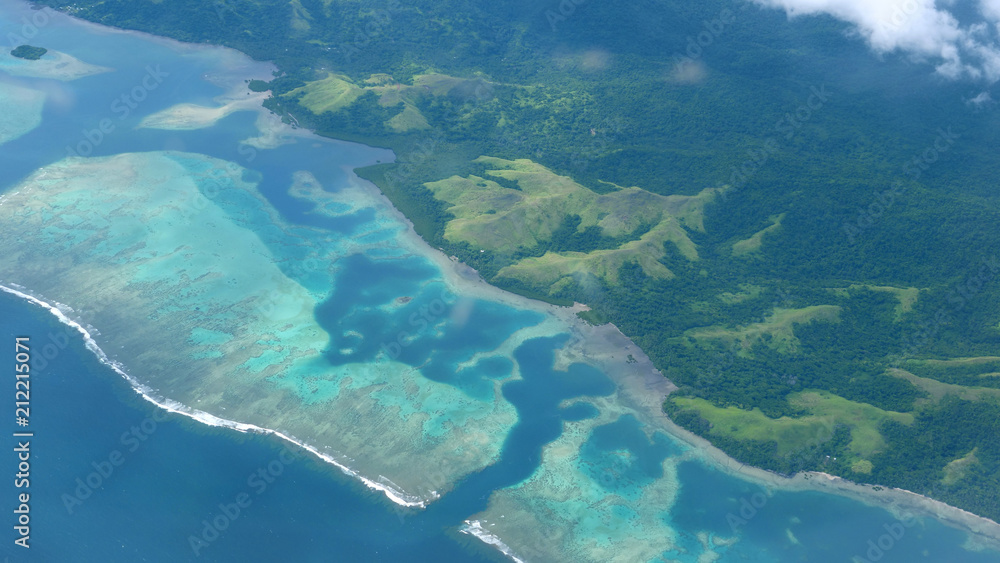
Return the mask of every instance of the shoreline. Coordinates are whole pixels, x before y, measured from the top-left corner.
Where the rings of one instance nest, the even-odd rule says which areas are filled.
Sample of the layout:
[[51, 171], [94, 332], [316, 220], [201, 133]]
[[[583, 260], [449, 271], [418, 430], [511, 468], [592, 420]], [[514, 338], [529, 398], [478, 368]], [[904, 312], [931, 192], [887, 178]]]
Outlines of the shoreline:
[[16, 58], [9, 54], [0, 51], [0, 69], [11, 75], [26, 78], [33, 78], [48, 79], [67, 82], [103, 73], [110, 72], [114, 69], [102, 66], [89, 64], [63, 52], [50, 49], [42, 58], [29, 60]]
[[[563, 365], [573, 361], [584, 361], [598, 366], [617, 386], [621, 397], [640, 413], [651, 430], [660, 430], [692, 448], [693, 457], [730, 475], [760, 484], [763, 488], [791, 492], [813, 491], [836, 495], [858, 501], [868, 506], [886, 509], [897, 517], [900, 510], [909, 511], [920, 517], [929, 517], [968, 534], [970, 539], [979, 540], [991, 548], [1000, 551], [1000, 524], [988, 518], [911, 491], [887, 486], [859, 483], [821, 472], [801, 472], [789, 477], [758, 467], [741, 463], [714, 445], [707, 439], [677, 425], [662, 411], [662, 401], [678, 388], [654, 366], [646, 354], [614, 324], [591, 325], [576, 315], [587, 307], [578, 303], [571, 307], [562, 307], [504, 291], [481, 278], [476, 271], [464, 263], [453, 260], [427, 242], [414, 231], [411, 221], [392, 206], [392, 211], [404, 220], [408, 227], [405, 235], [426, 250], [425, 256], [440, 268], [448, 285], [474, 297], [502, 302], [511, 306], [552, 315], [571, 332], [571, 341], [564, 347], [569, 351], [561, 358], [557, 357], [557, 369], [566, 369]], [[515, 556], [504, 551], [493, 540], [503, 542], [486, 532], [487, 536], [466, 531], [515, 560]], [[615, 358], [613, 353], [634, 355], [635, 363], [621, 366], [610, 365]], [[370, 183], [390, 208], [392, 204], [376, 185], [354, 176], [357, 181]]]
[[109, 358], [93, 337], [89, 330], [68, 316], [58, 304], [53, 304], [31, 294], [5, 285], [0, 281], [0, 291], [12, 295], [48, 311], [61, 323], [77, 331], [82, 336], [85, 347], [97, 358], [100, 363], [109, 367], [129, 384], [133, 391], [148, 402], [159, 408], [188, 418], [208, 426], [227, 428], [242, 433], [251, 433], [274, 436], [301, 448], [314, 455], [319, 459], [340, 469], [345, 475], [355, 478], [371, 490], [384, 494], [392, 503], [409, 508], [424, 508], [432, 501], [438, 499], [423, 500], [376, 480], [364, 476], [330, 456], [321, 452], [315, 447], [279, 431], [250, 424], [224, 419], [203, 411], [198, 410], [168, 398], [154, 396], [152, 389], [138, 381], [124, 370], [123, 366]]
[[497, 536], [485, 530], [480, 521], [467, 519], [459, 529], [459, 533], [470, 535], [487, 545], [492, 547], [501, 553], [515, 563], [527, 563], [518, 557], [512, 549]]
[[[893, 513], [901, 508], [911, 510], [921, 516], [934, 518], [949, 526], [960, 530], [1000, 551], [1000, 524], [988, 518], [911, 491], [887, 486], [857, 483], [844, 478], [814, 471], [798, 473], [790, 477], [740, 462], [712, 444], [709, 440], [677, 425], [662, 411], [662, 402], [678, 387], [657, 369], [642, 349], [612, 323], [593, 326], [576, 315], [588, 308], [578, 302], [572, 307], [562, 307], [502, 290], [480, 277], [477, 271], [464, 263], [452, 259], [417, 234], [410, 219], [401, 213], [373, 182], [360, 178], [352, 170], [352, 181], [368, 184], [375, 194], [408, 228], [403, 235], [411, 247], [438, 267], [450, 289], [471, 297], [500, 302], [513, 307], [551, 315], [567, 328], [572, 337], [562, 357], [557, 356], [557, 369], [564, 369], [569, 362], [580, 361], [596, 365], [616, 384], [622, 397], [637, 411], [643, 414], [647, 424], [690, 446], [700, 460], [731, 475], [759, 483], [766, 487], [790, 492], [814, 491], [846, 497], [870, 506], [886, 509]], [[614, 354], [635, 356], [634, 364], [613, 365]]]
[[[788, 476], [755, 466], [742, 463], [728, 455], [705, 438], [677, 425], [662, 410], [657, 413], [645, 408], [649, 421], [662, 428], [669, 436], [691, 447], [692, 457], [730, 475], [759, 484], [771, 495], [773, 490], [785, 492], [806, 492], [813, 491], [836, 495], [858, 501], [868, 506], [885, 509], [899, 519], [906, 518], [899, 512], [910, 512], [909, 517], [927, 517], [935, 519], [948, 526], [967, 533], [971, 539], [981, 540], [991, 548], [1000, 551], [1000, 524], [991, 519], [918, 493], [898, 488], [875, 484], [857, 483], [841, 477], [817, 471], [807, 471]], [[650, 403], [637, 385], [615, 380], [623, 394], [637, 405]]]
[[[667, 434], [691, 446], [699, 458], [727, 473], [767, 484], [783, 490], [814, 490], [848, 497], [872, 506], [895, 508], [903, 504], [977, 537], [987, 538], [1000, 544], [1000, 525], [992, 520], [913, 492], [886, 487], [881, 490], [822, 473], [810, 472], [787, 477], [759, 468], [742, 464], [711, 444], [709, 440], [676, 425], [661, 410], [662, 400], [676, 387], [664, 376], [657, 371], [643, 375], [639, 372], [649, 360], [643, 353], [638, 365], [618, 369], [589, 355], [590, 349], [579, 354], [596, 362], [618, 386], [622, 397], [637, 405], [657, 427], [662, 427]], [[615, 342], [619, 335], [631, 346], [625, 353], [642, 351], [613, 324], [592, 326], [576, 316], [577, 308], [560, 307], [504, 291], [488, 283], [465, 264], [452, 260], [417, 234], [410, 220], [397, 210], [376, 184], [363, 180], [351, 171], [353, 180], [370, 187], [407, 227], [403, 234], [409, 248], [438, 266], [448, 287], [459, 290], [466, 295], [552, 315], [566, 326], [574, 337], [567, 348], [575, 344], [603, 342], [607, 347], [598, 346], [604, 354], [621, 349], [621, 342]], [[273, 430], [226, 420], [165, 399], [161, 402], [146, 392], [150, 390], [135, 380], [105, 355], [86, 329], [65, 315], [60, 308], [25, 293], [0, 285], [0, 289], [47, 309], [61, 322], [78, 330], [83, 336], [86, 347], [102, 362], [124, 377], [138, 394], [154, 405], [211, 426], [224, 426], [241, 432], [268, 433], [302, 447], [364, 483], [371, 490], [382, 492], [393, 502], [402, 506], [425, 507], [428, 501], [407, 501], [405, 493], [357, 474], [342, 464], [294, 438]], [[259, 65], [274, 65], [269, 62], [258, 63], [248, 56], [232, 48], [205, 43], [191, 44], [139, 31], [111, 28], [53, 10], [61, 16], [102, 33], [119, 33], [134, 34], [184, 52], [196, 52], [206, 49], [223, 49]], [[340, 141], [306, 129], [300, 129], [303, 135], [312, 135], [325, 141]], [[276, 115], [261, 106], [256, 110], [263, 115]], [[477, 535], [481, 541], [496, 546]], [[653, 381], [654, 375], [663, 381]]]
[[[459, 293], [472, 298], [497, 302], [515, 308], [551, 315], [568, 324], [568, 317], [575, 317], [577, 308], [562, 307], [502, 290], [482, 278], [476, 270], [462, 262], [454, 260], [448, 256], [440, 249], [432, 245], [416, 233], [412, 221], [394, 206], [391, 201], [376, 184], [357, 175], [355, 166], [346, 168], [351, 185], [368, 191], [386, 211], [407, 228], [401, 233], [403, 244], [415, 255], [425, 258], [437, 267], [442, 274], [442, 280], [452, 293]], [[313, 135], [326, 141], [349, 142], [330, 137], [326, 137], [310, 130]]]

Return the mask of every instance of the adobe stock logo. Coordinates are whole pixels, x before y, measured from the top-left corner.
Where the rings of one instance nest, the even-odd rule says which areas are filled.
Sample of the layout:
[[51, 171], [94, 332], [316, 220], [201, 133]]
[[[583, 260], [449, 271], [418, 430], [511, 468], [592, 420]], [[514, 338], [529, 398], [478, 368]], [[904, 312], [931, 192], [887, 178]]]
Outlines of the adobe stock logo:
[[[160, 65], [147, 65], [145, 74], [136, 86], [113, 99], [109, 108], [111, 112], [117, 116], [120, 123], [129, 117], [149, 95], [159, 87], [170, 74], [161, 70]], [[111, 118], [104, 118], [99, 121], [94, 128], [81, 130], [82, 139], [74, 145], [66, 145], [67, 157], [88, 157], [104, 142], [105, 138], [116, 130], [117, 126]]]
[[426, 305], [420, 306], [417, 312], [412, 313], [408, 318], [408, 327], [414, 330], [410, 332], [403, 330], [398, 331], [394, 339], [381, 344], [381, 351], [388, 360], [397, 360], [405, 347], [409, 346], [422, 335], [428, 333], [430, 328], [444, 318], [453, 305], [458, 301], [458, 296], [445, 288], [439, 296]]
[[695, 36], [688, 36], [686, 47], [683, 54], [678, 53], [673, 56], [675, 70], [680, 71], [697, 63], [701, 58], [705, 49], [709, 47], [723, 34], [726, 29], [736, 21], [736, 15], [729, 9], [723, 9], [715, 19], [703, 21], [703, 29]]
[[38, 10], [35, 10], [30, 19], [25, 15], [21, 20], [20, 34], [12, 31], [7, 34], [7, 39], [8, 43], [12, 49], [20, 45], [22, 45], [35, 38], [41, 30], [49, 24], [56, 12], [49, 7], [44, 7]]
[[726, 516], [726, 521], [733, 533], [738, 534], [740, 529], [754, 519], [758, 512], [765, 507], [769, 500], [774, 494], [772, 490], [764, 488], [760, 491], [754, 493], [748, 497], [746, 496], [741, 497], [739, 510], [735, 512], [729, 512]]
[[911, 528], [916, 524], [916, 518], [911, 514], [904, 514], [897, 520], [889, 524], [885, 524], [881, 527], [886, 531], [874, 539], [869, 539], [867, 543], [867, 549], [864, 557], [857, 555], [851, 559], [856, 563], [860, 562], [867, 563], [874, 563], [882, 560], [885, 556], [905, 535], [906, 529]]
[[246, 485], [254, 491], [254, 496], [246, 491], [242, 491], [232, 497], [232, 502], [223, 502], [218, 504], [218, 512], [214, 512], [200, 522], [202, 526], [200, 533], [189, 535], [187, 539], [190, 547], [195, 557], [199, 557], [202, 551], [220, 538], [225, 531], [245, 513], [255, 500], [266, 492], [270, 485], [274, 484], [283, 473], [286, 467], [305, 457], [304, 450], [290, 449], [286, 447], [282, 449], [277, 458], [272, 460], [264, 466], [259, 467], [246, 478]]
[[553, 32], [558, 31], [557, 24], [565, 21], [576, 12], [578, 6], [587, 2], [587, 0], [561, 0], [557, 7], [558, 12], [551, 9], [546, 10], [544, 15]]
[[154, 413], [122, 433], [120, 437], [120, 443], [127, 450], [114, 449], [101, 459], [93, 461], [89, 466], [94, 469], [84, 476], [76, 478], [74, 483], [76, 486], [72, 493], [66, 492], [61, 495], [61, 499], [68, 514], [73, 515], [77, 510], [81, 506], [97, 492], [103, 490], [104, 485], [110, 481], [119, 467], [123, 466], [128, 459], [128, 455], [136, 452], [146, 440], [156, 432], [159, 424], [168, 420], [167, 410], [157, 409]]

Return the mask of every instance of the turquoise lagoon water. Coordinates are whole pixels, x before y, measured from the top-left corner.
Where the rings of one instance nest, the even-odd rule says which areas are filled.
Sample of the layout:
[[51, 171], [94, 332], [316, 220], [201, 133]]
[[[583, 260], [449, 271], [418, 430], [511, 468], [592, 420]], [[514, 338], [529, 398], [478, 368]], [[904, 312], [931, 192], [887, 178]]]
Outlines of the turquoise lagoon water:
[[[726, 473], [691, 452], [691, 446], [643, 423], [642, 416], [617, 403], [616, 385], [595, 366], [575, 362], [564, 371], [553, 368], [556, 356], [572, 337], [545, 323], [546, 314], [485, 299], [452, 296], [464, 305], [460, 316], [433, 313], [447, 290], [438, 267], [424, 256], [392, 243], [406, 228], [396, 217], [375, 206], [335, 197], [326, 204], [332, 213], [316, 213], [317, 202], [289, 193], [295, 172], [308, 170], [328, 194], [350, 194], [350, 167], [394, 158], [388, 151], [342, 142], [301, 138], [281, 148], [249, 150], [238, 141], [258, 135], [253, 112], [234, 113], [208, 129], [169, 131], [136, 128], [142, 118], [182, 102], [211, 106], [223, 90], [205, 77], [266, 75], [267, 67], [242, 62], [229, 51], [209, 48], [185, 49], [138, 35], [114, 33], [55, 16], [32, 42], [114, 71], [69, 81], [0, 74], [0, 82], [45, 93], [39, 126], [0, 146], [0, 191], [10, 193], [37, 170], [62, 160], [72, 150], [90, 158], [159, 150], [192, 174], [211, 171], [203, 156], [237, 164], [267, 203], [256, 202], [249, 191], [223, 190], [215, 201], [237, 227], [251, 231], [278, 260], [280, 272], [318, 298], [311, 316], [334, 343], [312, 360], [317, 373], [359, 373], [390, 358], [440, 387], [421, 404], [432, 415], [424, 430], [442, 440], [452, 421], [472, 414], [454, 409], [455, 397], [513, 411], [513, 421], [494, 437], [498, 454], [475, 470], [431, 480], [444, 494], [425, 509], [403, 509], [333, 466], [276, 437], [205, 425], [144, 401], [121, 376], [84, 347], [81, 335], [38, 306], [0, 292], [0, 365], [13, 366], [13, 337], [30, 335], [37, 353], [32, 387], [31, 550], [13, 546], [13, 483], [5, 485], [2, 554], [14, 561], [487, 561], [509, 558], [461, 530], [467, 521], [505, 518], [565, 529], [545, 531], [541, 544], [520, 526], [494, 528], [515, 557], [531, 560], [630, 560], [630, 539], [652, 544], [653, 535], [669, 536], [669, 545], [646, 559], [672, 561], [998, 561], [997, 552], [966, 550], [967, 533], [920, 515], [898, 538], [882, 539], [898, 520], [890, 511], [822, 492], [778, 492]], [[337, 394], [318, 377], [279, 381], [290, 389], [280, 404], [318, 414]], [[156, 66], [170, 75], [123, 119], [110, 108], [114, 98], [132, 90]], [[22, 18], [33, 14], [20, 2], [0, 2], [0, 31], [20, 33]], [[568, 501], [548, 492], [570, 482], [595, 503], [562, 519]], [[139, 382], [150, 376], [137, 351], [106, 349]], [[224, 346], [233, 336], [207, 327], [190, 332], [205, 347]], [[90, 150], [86, 134], [107, 117], [116, 127]], [[13, 473], [12, 436], [2, 433], [0, 466]], [[234, 517], [216, 520], [243, 493], [250, 502]], [[117, 342], [113, 326], [94, 326], [97, 343]], [[276, 361], [284, 351], [277, 342], [258, 362]], [[332, 248], [341, 255], [331, 266], [316, 248]], [[285, 228], [272, 228], [268, 208], [278, 211]], [[125, 460], [109, 472], [107, 462], [117, 450]], [[0, 273], [5, 284], [19, 275], [10, 269]], [[19, 244], [0, 234], [2, 245]], [[81, 311], [91, 304], [66, 303]]]

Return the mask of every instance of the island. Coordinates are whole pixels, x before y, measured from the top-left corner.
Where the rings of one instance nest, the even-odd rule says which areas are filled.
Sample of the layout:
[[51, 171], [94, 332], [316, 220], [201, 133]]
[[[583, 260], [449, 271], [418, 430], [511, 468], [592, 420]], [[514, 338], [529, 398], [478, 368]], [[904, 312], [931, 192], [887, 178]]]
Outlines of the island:
[[248, 87], [251, 92], [257, 93], [266, 91], [271, 87], [268, 83], [262, 80], [257, 79], [253, 79], [248, 81]]
[[28, 45], [21, 45], [10, 51], [12, 56], [27, 60], [38, 60], [47, 53], [47, 49]]
[[[678, 389], [657, 400], [672, 420], [741, 462], [778, 473], [821, 472], [855, 482], [906, 489], [990, 518], [1000, 519], [1000, 324], [995, 189], [1000, 124], [964, 83], [944, 81], [929, 64], [879, 59], [842, 21], [808, 17], [788, 26], [781, 11], [734, 8], [731, 2], [651, 3], [632, 11], [613, 3], [475, 3], [464, 1], [234, 4], [217, 15], [198, 0], [143, 4], [127, 11], [99, 0], [36, 1], [89, 20], [191, 41], [226, 45], [278, 66], [265, 107], [324, 136], [393, 149], [398, 161], [359, 169], [358, 175], [375, 183], [429, 244], [469, 265], [493, 286], [556, 304], [584, 303], [580, 315], [593, 324], [614, 323]], [[183, 9], [207, 17], [180, 19], [169, 15]]]

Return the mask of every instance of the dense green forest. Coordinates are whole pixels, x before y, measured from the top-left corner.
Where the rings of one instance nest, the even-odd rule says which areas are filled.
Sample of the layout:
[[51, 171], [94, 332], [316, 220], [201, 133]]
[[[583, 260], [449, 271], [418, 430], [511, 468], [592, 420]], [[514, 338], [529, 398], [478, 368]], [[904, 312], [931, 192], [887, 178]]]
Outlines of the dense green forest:
[[28, 60], [37, 60], [47, 53], [47, 49], [28, 45], [21, 45], [11, 50], [11, 55], [20, 58]]
[[[628, 3], [415, 1], [216, 1], [47, 0], [38, 2], [100, 23], [199, 42], [227, 45], [276, 64], [281, 71], [267, 86], [273, 93], [267, 107], [323, 134], [393, 148], [399, 160], [358, 171], [380, 187], [425, 239], [476, 268], [484, 278], [506, 289], [558, 303], [584, 302], [591, 322], [615, 322], [679, 388], [664, 405], [676, 422], [706, 437], [738, 459], [782, 473], [819, 469], [855, 480], [910, 489], [1000, 520], [1000, 398], [1000, 271], [997, 188], [1000, 123], [989, 102], [972, 103], [982, 84], [944, 81], [928, 66], [891, 53], [876, 58], [844, 25], [826, 17], [796, 19], [746, 3], [643, 0]], [[614, 283], [583, 273], [550, 285], [534, 285], [498, 273], [520, 259], [561, 252], [606, 250], [643, 237], [650, 224], [613, 238], [569, 211], [549, 238], [513, 252], [500, 252], [444, 237], [452, 215], [424, 184], [454, 176], [486, 178], [516, 192], [521, 186], [473, 161], [481, 155], [534, 161], [600, 194], [632, 185], [657, 195], [695, 195], [705, 188], [729, 187], [703, 211], [703, 229], [687, 228], [698, 257], [695, 261], [667, 242], [661, 262], [674, 276], [651, 277], [635, 262], [622, 265]], [[316, 105], [334, 86], [357, 96], [342, 107]]]

